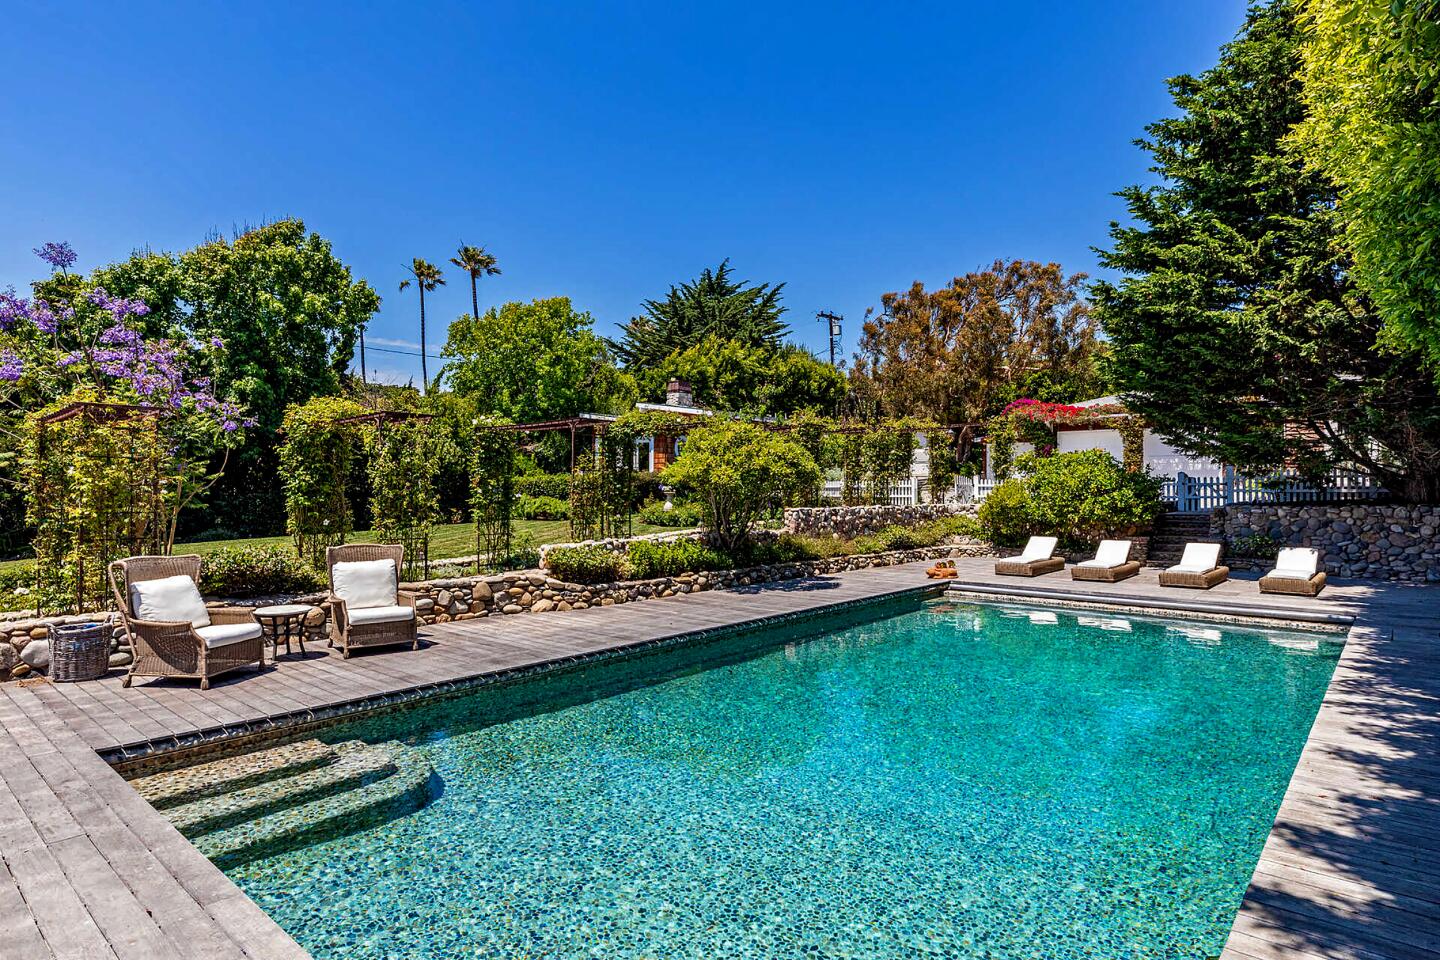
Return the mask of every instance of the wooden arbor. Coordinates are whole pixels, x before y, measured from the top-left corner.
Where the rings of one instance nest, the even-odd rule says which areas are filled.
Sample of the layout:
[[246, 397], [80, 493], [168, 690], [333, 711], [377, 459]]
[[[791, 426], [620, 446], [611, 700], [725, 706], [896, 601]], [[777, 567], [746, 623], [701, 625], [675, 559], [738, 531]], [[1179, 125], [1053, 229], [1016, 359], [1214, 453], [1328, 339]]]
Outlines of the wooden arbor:
[[30, 522], [35, 526], [37, 607], [48, 603], [80, 610], [102, 609], [108, 601], [106, 572], [110, 563], [126, 556], [163, 553], [165, 544], [162, 528], [165, 453], [158, 422], [160, 411], [152, 406], [85, 401], [70, 404], [37, 418], [33, 424], [33, 443], [28, 472]]

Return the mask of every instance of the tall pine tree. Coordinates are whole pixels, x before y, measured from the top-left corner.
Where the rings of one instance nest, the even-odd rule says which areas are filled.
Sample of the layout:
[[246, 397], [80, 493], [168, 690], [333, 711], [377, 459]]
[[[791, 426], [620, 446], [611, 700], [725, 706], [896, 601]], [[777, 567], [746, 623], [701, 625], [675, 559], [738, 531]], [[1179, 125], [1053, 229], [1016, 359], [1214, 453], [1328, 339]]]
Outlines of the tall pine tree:
[[780, 303], [784, 284], [749, 285], [745, 282], [732, 280], [728, 258], [714, 270], [706, 269], [696, 281], [672, 287], [664, 300], [646, 300], [641, 315], [631, 319], [624, 328], [622, 338], [612, 345], [626, 368], [632, 370], [658, 365], [674, 352], [696, 346], [708, 337], [737, 341], [749, 347], [778, 347], [789, 326], [780, 319], [786, 308]]

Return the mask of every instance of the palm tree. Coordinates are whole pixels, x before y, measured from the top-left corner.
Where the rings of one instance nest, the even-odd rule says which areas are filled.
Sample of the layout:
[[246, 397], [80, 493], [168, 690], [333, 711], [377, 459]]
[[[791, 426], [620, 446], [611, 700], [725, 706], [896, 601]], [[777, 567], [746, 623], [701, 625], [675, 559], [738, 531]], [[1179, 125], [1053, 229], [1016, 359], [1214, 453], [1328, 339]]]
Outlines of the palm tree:
[[414, 258], [412, 264], [408, 269], [411, 276], [400, 283], [399, 288], [402, 292], [409, 287], [412, 281], [416, 284], [420, 298], [420, 350], [422, 366], [422, 378], [423, 392], [428, 394], [428, 373], [426, 356], [425, 294], [446, 283], [439, 268], [421, 258]]
[[472, 317], [478, 318], [478, 280], [481, 276], [501, 274], [496, 258], [487, 252], [484, 247], [476, 247], [461, 244], [456, 255], [449, 261], [469, 274], [472, 288]]

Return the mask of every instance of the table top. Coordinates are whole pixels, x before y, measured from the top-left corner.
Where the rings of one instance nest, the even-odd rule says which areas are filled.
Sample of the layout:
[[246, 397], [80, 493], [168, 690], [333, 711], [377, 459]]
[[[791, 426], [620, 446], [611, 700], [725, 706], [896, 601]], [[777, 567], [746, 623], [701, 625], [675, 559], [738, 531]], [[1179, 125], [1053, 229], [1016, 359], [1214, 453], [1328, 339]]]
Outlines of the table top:
[[256, 608], [251, 612], [258, 617], [287, 617], [308, 615], [315, 608], [309, 605], [299, 604], [286, 604], [282, 605], [265, 606]]

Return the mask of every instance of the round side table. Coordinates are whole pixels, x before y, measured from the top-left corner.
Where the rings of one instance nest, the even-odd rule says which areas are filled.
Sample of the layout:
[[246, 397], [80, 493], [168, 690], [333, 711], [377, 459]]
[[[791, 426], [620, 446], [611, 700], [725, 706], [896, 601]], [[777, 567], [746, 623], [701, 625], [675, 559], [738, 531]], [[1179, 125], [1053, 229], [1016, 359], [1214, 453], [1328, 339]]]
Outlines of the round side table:
[[272, 662], [279, 657], [278, 645], [283, 641], [286, 647], [286, 654], [290, 656], [292, 639], [298, 642], [302, 656], [304, 655], [305, 622], [314, 607], [302, 604], [287, 604], [260, 607], [253, 610], [253, 614], [261, 626], [264, 637], [272, 647]]

